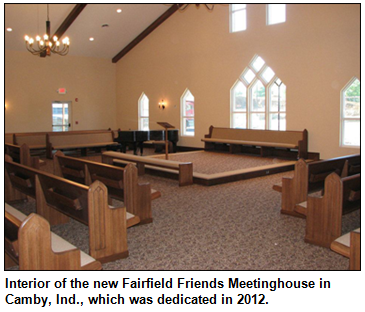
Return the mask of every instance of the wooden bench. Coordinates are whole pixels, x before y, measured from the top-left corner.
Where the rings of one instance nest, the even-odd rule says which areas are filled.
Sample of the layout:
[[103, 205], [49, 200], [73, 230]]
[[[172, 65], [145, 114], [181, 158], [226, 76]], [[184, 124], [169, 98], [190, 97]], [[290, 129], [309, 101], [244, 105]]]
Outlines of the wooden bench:
[[333, 241], [342, 235], [342, 215], [352, 212], [360, 208], [360, 203], [361, 179], [359, 174], [343, 178], [339, 177], [336, 173], [331, 173], [325, 180], [324, 195], [308, 195], [308, 200], [295, 206], [295, 211], [306, 216], [306, 227], [305, 242], [329, 248]]
[[151, 157], [146, 157], [128, 154], [115, 152], [104, 152], [102, 155], [102, 162], [112, 165], [115, 164], [125, 164], [125, 162], [130, 162], [135, 163], [138, 169], [138, 174], [142, 176], [145, 172], [145, 166], [149, 165], [152, 167], [166, 168], [172, 170], [177, 171], [179, 180], [179, 186], [185, 186], [193, 184], [193, 164], [190, 162], [181, 162], [162, 159], [155, 158]]
[[[308, 135], [307, 130], [299, 131], [286, 131], [264, 130], [243, 129], [223, 128], [215, 127], [211, 126], [209, 129], [209, 134], [202, 140], [205, 144], [205, 150], [212, 150], [218, 145], [229, 145], [229, 149], [231, 153], [238, 152], [258, 153], [259, 150], [261, 156], [271, 156], [271, 155], [292, 157], [293, 155], [297, 158], [308, 158]], [[294, 153], [290, 150], [298, 150]]]
[[25, 143], [21, 146], [5, 143], [5, 153], [10, 156], [13, 160], [15, 162], [38, 169], [39, 169], [41, 165], [45, 165], [44, 161], [40, 160], [39, 156], [31, 156], [30, 150], [27, 144], [25, 144]]
[[283, 176], [281, 185], [274, 185], [273, 189], [282, 193], [281, 208], [281, 213], [299, 217], [304, 217], [295, 211], [296, 204], [306, 201], [308, 194], [322, 190], [323, 190], [325, 178], [330, 174], [334, 172], [343, 177], [355, 174], [360, 173], [360, 168], [361, 158], [359, 154], [318, 161], [308, 162], [303, 159], [298, 160], [294, 169], [294, 176], [291, 178]]
[[334, 251], [348, 258], [349, 258], [349, 270], [360, 270], [361, 261], [360, 258], [361, 253], [360, 250], [360, 228], [345, 234], [341, 236], [331, 243], [330, 249]]
[[5, 160], [5, 201], [9, 203], [13, 201], [25, 199], [27, 195], [36, 199], [36, 209], [37, 213], [45, 218], [51, 225], [64, 223], [68, 222], [70, 217], [88, 226], [89, 230], [89, 252], [92, 257], [102, 262], [114, 261], [128, 256], [127, 235], [127, 216], [125, 207], [114, 208], [108, 206], [108, 192], [106, 187], [101, 181], [96, 181], [89, 186], [84, 185], [65, 179], [28, 167]]
[[70, 132], [48, 133], [46, 136], [46, 152], [48, 158], [52, 158], [52, 154], [53, 150], [81, 149], [82, 155], [86, 155], [87, 150], [91, 148], [120, 148], [120, 144], [114, 141], [113, 131], [95, 131], [93, 132], [84, 133]]
[[4, 225], [5, 229], [5, 269], [19, 264], [19, 270], [101, 270], [101, 263], [85, 253], [81, 251], [61, 237], [50, 231], [50, 225], [46, 219], [34, 213], [27, 216], [22, 213], [11, 206], [5, 203], [5, 221]]
[[[108, 193], [109, 197], [124, 201], [127, 212], [139, 217], [140, 224], [150, 223], [153, 219], [152, 217], [151, 200], [161, 197], [161, 192], [151, 189], [150, 183], [138, 183], [138, 176], [137, 169], [134, 165], [130, 164], [123, 168], [101, 163], [65, 156], [61, 151], [57, 151], [54, 157], [54, 174], [79, 183], [87, 185], [91, 185], [96, 180], [101, 181], [108, 189]], [[127, 223], [128, 227], [134, 225], [129, 218]]]

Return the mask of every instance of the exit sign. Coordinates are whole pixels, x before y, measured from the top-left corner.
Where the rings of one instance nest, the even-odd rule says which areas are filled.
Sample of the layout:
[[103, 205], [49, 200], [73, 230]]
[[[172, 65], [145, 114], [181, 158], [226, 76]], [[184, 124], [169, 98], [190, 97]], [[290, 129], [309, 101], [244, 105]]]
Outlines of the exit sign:
[[56, 91], [60, 94], [66, 94], [66, 89], [64, 88], [60, 88]]

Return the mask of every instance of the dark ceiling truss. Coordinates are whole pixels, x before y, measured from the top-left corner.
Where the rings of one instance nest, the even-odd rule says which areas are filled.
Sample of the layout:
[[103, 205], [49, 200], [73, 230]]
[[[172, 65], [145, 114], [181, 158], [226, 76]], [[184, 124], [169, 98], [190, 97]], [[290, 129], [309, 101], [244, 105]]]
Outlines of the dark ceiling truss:
[[[151, 33], [160, 25], [183, 6], [186, 4], [174, 4], [139, 35], [112, 59], [112, 63], [116, 63], [139, 43]], [[72, 24], [83, 10], [87, 4], [76, 4], [74, 8], [60, 26], [52, 37], [56, 36], [60, 38]]]
[[139, 35], [131, 42], [121, 51], [112, 59], [112, 63], [116, 63], [139, 43], [151, 33], [160, 25], [173, 14], [177, 11], [179, 10], [179, 6], [176, 4], [174, 4], [164, 13], [149, 26]]
[[61, 38], [62, 36], [71, 25], [76, 19], [78, 16], [83, 10], [87, 5], [88, 4], [76, 4], [72, 11], [70, 13], [60, 26], [52, 37], [57, 36], [57, 38]]

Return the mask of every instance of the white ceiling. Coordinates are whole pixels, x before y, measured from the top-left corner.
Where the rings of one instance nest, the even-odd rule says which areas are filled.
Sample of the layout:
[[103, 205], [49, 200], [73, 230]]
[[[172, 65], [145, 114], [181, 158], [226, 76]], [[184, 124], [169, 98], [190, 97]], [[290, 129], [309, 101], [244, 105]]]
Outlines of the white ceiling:
[[[171, 4], [88, 4], [68, 29], [62, 38], [66, 36], [70, 37], [70, 50], [69, 55], [73, 55], [106, 58], [112, 59], [116, 55], [161, 15], [170, 8]], [[5, 49], [21, 51], [26, 51], [24, 40], [26, 34], [34, 38], [37, 34], [44, 36], [47, 16], [47, 8], [46, 4], [5, 4], [5, 29], [10, 27], [14, 30], [10, 32], [5, 31]], [[51, 36], [56, 31], [72, 10], [75, 4], [49, 4], [49, 17], [51, 24]], [[123, 12], [119, 14], [115, 11], [120, 8]], [[95, 37], [94, 42], [89, 40], [90, 37]], [[102, 27], [103, 24], [108, 24], [110, 27]]]

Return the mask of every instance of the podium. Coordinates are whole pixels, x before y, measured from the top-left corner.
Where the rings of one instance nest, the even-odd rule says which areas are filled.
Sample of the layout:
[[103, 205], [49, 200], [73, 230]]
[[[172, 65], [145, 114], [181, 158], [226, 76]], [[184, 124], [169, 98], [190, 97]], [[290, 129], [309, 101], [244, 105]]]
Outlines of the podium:
[[170, 124], [166, 122], [158, 122], [156, 123], [165, 129], [165, 159], [168, 160], [168, 148], [169, 144], [168, 139], [168, 129], [174, 129], [175, 127]]

